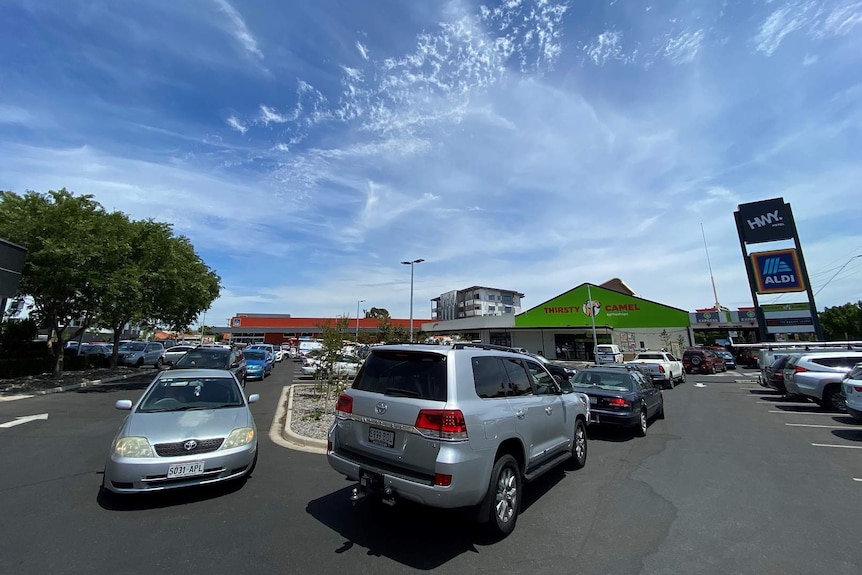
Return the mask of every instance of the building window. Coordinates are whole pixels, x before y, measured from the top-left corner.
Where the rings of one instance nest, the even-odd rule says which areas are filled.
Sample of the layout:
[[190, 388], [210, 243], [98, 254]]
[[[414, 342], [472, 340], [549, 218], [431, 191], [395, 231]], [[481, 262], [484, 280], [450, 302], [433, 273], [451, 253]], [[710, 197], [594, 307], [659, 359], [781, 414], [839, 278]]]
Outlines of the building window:
[[491, 312], [495, 312], [496, 310], [496, 306], [492, 305], [489, 305], [488, 307], [488, 311]]
[[504, 304], [512, 304], [513, 302], [513, 296], [509, 294], [507, 294], [502, 296], [502, 300]]
[[504, 309], [504, 313], [505, 313], [509, 314], [513, 312], [513, 310], [511, 306], [505, 306]]

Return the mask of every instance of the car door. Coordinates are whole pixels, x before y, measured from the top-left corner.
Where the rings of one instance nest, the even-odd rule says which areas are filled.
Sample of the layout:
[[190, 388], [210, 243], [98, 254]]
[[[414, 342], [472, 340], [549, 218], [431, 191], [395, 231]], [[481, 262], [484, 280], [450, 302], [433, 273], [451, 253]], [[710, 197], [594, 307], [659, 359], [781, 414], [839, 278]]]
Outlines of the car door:
[[162, 345], [157, 343], [147, 343], [144, 353], [144, 364], [155, 364], [158, 360], [162, 353], [164, 349]]
[[546, 423], [548, 428], [549, 440], [548, 454], [550, 455], [569, 446], [569, 441], [573, 433], [574, 425], [570, 418], [574, 416], [568, 412], [566, 405], [561, 395], [558, 382], [543, 365], [535, 361], [527, 359], [524, 363], [533, 379], [534, 395], [542, 399], [543, 409], [547, 416]]
[[528, 457], [527, 468], [535, 467], [547, 458], [558, 438], [557, 427], [551, 421], [555, 415], [553, 405], [548, 405], [548, 396], [536, 394], [532, 376], [521, 359], [506, 357], [501, 359], [506, 371], [510, 393], [507, 399], [515, 415], [515, 430], [525, 444]]
[[633, 378], [647, 408], [647, 413], [648, 417], [652, 417], [658, 410], [660, 403], [660, 392], [650, 379], [637, 372], [631, 372], [630, 375]]

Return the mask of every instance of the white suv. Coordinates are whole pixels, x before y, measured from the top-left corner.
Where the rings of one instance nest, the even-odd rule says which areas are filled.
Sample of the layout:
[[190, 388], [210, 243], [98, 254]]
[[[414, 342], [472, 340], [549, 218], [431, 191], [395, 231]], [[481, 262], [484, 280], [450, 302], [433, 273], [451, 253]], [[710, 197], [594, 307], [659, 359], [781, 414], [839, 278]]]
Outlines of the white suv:
[[540, 362], [521, 354], [486, 348], [480, 344], [457, 344], [451, 347], [430, 345], [388, 345], [373, 347], [352, 385], [337, 399], [336, 418], [328, 434], [328, 461], [333, 468], [356, 482], [351, 500], [357, 501], [370, 494], [382, 496], [383, 502], [392, 505], [400, 498], [442, 508], [473, 507], [477, 517], [499, 538], [513, 531], [522, 499], [521, 486], [568, 459], [575, 470], [585, 465], [587, 452], [586, 426], [589, 420], [589, 400], [584, 394], [562, 389]]

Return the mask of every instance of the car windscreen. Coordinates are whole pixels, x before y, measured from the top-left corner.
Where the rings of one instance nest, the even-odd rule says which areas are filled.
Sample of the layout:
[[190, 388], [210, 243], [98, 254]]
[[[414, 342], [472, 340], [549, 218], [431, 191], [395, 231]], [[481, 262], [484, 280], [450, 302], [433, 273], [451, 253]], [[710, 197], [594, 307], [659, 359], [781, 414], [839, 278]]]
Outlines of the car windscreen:
[[179, 368], [214, 369], [227, 369], [230, 353], [228, 350], [223, 351], [194, 349], [188, 352], [179, 359], [173, 366]]
[[266, 353], [262, 350], [255, 349], [253, 350], [246, 350], [244, 353], [245, 358], [248, 360], [260, 360], [262, 361], [266, 359]]
[[199, 410], [235, 407], [244, 406], [242, 395], [233, 378], [222, 377], [204, 378], [191, 378], [179, 376], [168, 376], [161, 378], [151, 387], [137, 410], [139, 412], [157, 412]]
[[572, 377], [571, 381], [574, 387], [591, 388], [596, 388], [613, 391], [622, 391], [629, 392], [634, 391], [635, 387], [631, 377], [626, 373], [622, 372], [618, 373], [617, 372], [584, 370], [579, 372]]
[[146, 344], [142, 342], [133, 342], [131, 343], [127, 343], [120, 346], [119, 351], [142, 351], [146, 348]]
[[447, 397], [447, 365], [445, 356], [433, 353], [398, 351], [374, 351], [366, 360], [361, 370], [353, 383], [351, 388], [388, 395], [440, 401], [445, 401]]

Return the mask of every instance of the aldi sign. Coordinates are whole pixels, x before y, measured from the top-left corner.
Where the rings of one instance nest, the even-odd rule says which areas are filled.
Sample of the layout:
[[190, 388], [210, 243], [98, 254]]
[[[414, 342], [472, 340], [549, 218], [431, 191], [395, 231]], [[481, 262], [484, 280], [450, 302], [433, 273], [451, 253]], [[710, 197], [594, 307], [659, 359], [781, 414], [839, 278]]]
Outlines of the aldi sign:
[[753, 253], [750, 256], [758, 293], [763, 294], [806, 291], [805, 282], [801, 273], [798, 256], [795, 249], [785, 249]]

